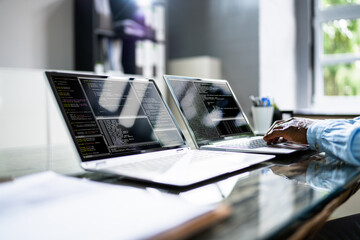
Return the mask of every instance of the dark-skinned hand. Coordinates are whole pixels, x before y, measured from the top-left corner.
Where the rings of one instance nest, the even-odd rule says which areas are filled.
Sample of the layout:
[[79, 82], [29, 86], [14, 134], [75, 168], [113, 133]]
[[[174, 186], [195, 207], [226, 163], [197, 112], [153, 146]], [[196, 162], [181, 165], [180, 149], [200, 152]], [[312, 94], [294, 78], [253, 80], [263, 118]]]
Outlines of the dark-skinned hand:
[[281, 120], [275, 121], [263, 138], [268, 144], [272, 144], [277, 142], [288, 141], [301, 144], [308, 144], [307, 139], [307, 131], [310, 126], [314, 123], [314, 120], [309, 119], [305, 118], [291, 118], [286, 120]]

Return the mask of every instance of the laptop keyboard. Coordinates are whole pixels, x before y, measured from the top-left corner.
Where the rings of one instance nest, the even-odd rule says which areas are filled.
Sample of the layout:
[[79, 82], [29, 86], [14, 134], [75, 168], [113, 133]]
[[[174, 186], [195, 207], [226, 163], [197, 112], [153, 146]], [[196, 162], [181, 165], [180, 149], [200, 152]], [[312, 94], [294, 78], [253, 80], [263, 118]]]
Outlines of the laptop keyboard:
[[183, 153], [167, 156], [154, 158], [141, 161], [137, 161], [133, 163], [129, 163], [117, 166], [111, 168], [124, 171], [143, 171], [155, 173], [160, 174], [164, 172], [169, 170], [172, 166], [178, 163], [181, 164], [179, 161], [191, 161], [192, 164], [197, 163], [201, 161], [208, 161], [223, 156], [220, 152], [213, 151], [209, 152], [205, 151], [194, 151], [190, 153]]
[[252, 149], [256, 148], [265, 147], [267, 146], [267, 144], [263, 139], [262, 137], [253, 137], [255, 138], [238, 139], [233, 141], [229, 141], [226, 143], [217, 145], [217, 146], [224, 147], [244, 148]]

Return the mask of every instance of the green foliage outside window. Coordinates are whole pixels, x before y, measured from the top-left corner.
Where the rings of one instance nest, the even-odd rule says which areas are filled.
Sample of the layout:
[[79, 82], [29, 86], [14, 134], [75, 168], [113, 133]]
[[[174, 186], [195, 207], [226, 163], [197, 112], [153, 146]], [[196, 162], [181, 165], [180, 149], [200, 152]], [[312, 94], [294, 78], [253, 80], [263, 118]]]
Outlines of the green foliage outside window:
[[[330, 56], [332, 54], [360, 54], [360, 19], [341, 19], [322, 24], [323, 40], [323, 52], [326, 56]], [[324, 83], [324, 94], [327, 96], [360, 96], [360, 61], [348, 64], [328, 65], [323, 67]], [[322, 6], [326, 7], [344, 4], [360, 4], [360, 0], [322, 0]]]
[[360, 0], [323, 0], [321, 1], [322, 7], [324, 7], [325, 8], [337, 5], [355, 4], [360, 4]]
[[324, 78], [325, 83], [324, 86], [325, 96], [360, 96], [360, 61], [358, 61], [350, 64], [329, 65], [323, 68]]
[[353, 20], [339, 19], [341, 20], [336, 20], [332, 22], [324, 23], [322, 25], [323, 34], [324, 54], [332, 54], [355, 53], [360, 53], [360, 20], [356, 19], [357, 20]]

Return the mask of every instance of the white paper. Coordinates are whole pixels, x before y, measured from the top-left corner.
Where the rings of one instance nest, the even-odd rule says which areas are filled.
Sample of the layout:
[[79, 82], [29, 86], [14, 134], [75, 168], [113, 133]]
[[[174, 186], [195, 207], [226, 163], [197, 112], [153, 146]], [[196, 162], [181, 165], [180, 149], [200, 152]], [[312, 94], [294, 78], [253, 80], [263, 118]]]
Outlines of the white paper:
[[0, 184], [0, 239], [125, 239], [141, 239], [148, 238], [186, 222], [211, 210], [216, 206], [211, 205], [205, 206], [193, 205], [173, 196], [162, 195], [156, 197], [143, 190], [134, 188], [107, 184], [58, 175], [52, 172], [45, 172], [21, 178], [12, 182]]

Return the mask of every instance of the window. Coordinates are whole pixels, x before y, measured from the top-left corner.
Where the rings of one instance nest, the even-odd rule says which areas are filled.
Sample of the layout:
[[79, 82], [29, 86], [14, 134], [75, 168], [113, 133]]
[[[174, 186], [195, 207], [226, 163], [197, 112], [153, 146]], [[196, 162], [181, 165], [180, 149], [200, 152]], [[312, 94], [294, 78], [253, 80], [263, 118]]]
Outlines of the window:
[[327, 110], [331, 109], [336, 111], [355, 112], [360, 112], [360, 0], [314, 0], [314, 17], [313, 21], [314, 31], [314, 76], [315, 82], [314, 103], [314, 107]]

